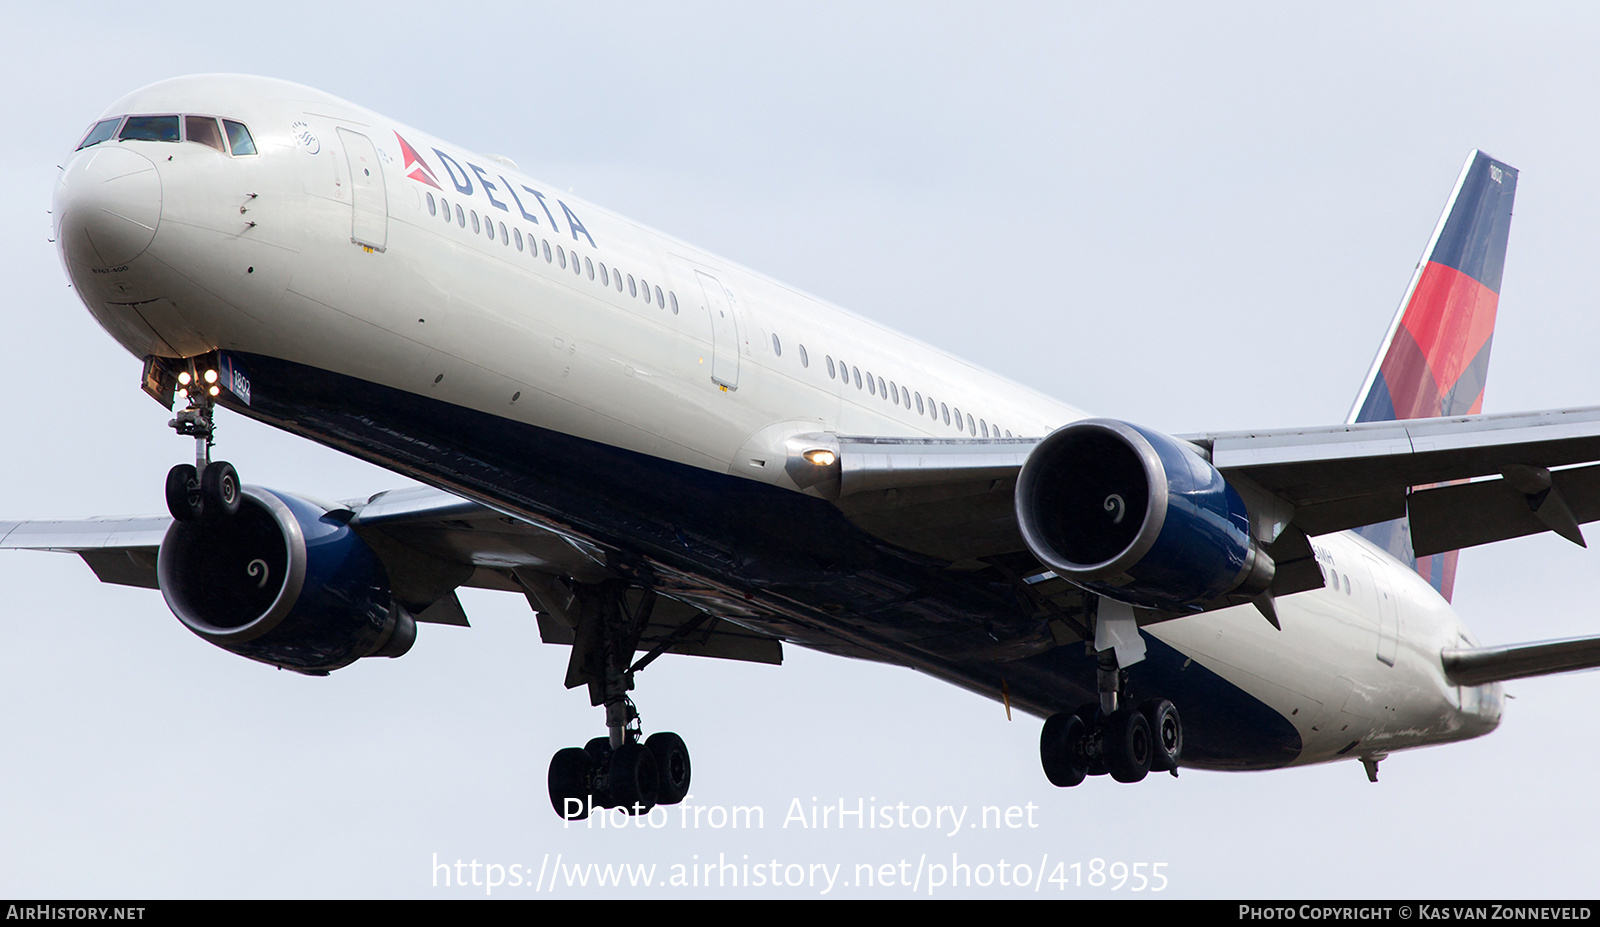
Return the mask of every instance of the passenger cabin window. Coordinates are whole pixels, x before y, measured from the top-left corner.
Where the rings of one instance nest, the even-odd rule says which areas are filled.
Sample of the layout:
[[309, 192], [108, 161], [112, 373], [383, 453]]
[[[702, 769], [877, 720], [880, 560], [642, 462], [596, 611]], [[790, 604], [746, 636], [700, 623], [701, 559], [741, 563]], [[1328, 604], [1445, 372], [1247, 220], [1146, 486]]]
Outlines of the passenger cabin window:
[[775, 332], [772, 336], [772, 344], [775, 355], [781, 357], [782, 351], [781, 343], [778, 335]]
[[75, 150], [91, 147], [112, 138], [123, 117], [118, 117], [99, 121], [93, 125]]
[[809, 367], [809, 360], [807, 351], [804, 345], [802, 344], [798, 346], [799, 355], [803, 369]]
[[226, 152], [222, 136], [215, 119], [210, 117], [189, 115], [184, 117], [185, 136], [188, 141], [200, 143], [221, 152]]
[[232, 154], [236, 156], [249, 155], [256, 155], [257, 151], [250, 133], [246, 126], [239, 122], [228, 120], [222, 120], [227, 135]]
[[179, 142], [179, 119], [177, 115], [160, 115], [158, 116], [129, 116], [119, 135], [120, 140], [148, 140], [168, 142]]
[[430, 216], [437, 216], [437, 204], [432, 194], [430, 193], [425, 193], [427, 206]]

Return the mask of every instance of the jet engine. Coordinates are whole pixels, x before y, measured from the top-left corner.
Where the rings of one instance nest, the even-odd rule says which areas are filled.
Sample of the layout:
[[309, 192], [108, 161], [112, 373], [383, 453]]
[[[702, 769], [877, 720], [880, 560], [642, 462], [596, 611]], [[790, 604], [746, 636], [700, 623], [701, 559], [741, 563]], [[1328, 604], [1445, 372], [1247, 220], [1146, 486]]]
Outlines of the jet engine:
[[1019, 525], [1030, 552], [1064, 579], [1109, 598], [1144, 607], [1171, 610], [1197, 610], [1225, 595], [1247, 600], [1271, 585], [1275, 565], [1252, 537], [1249, 515], [1242, 497], [1193, 446], [1158, 432], [1115, 420], [1089, 418], [1056, 429], [1034, 449], [1020, 472], [1015, 497]]
[[258, 661], [312, 675], [323, 675], [365, 656], [400, 656], [409, 650], [417, 635], [414, 618], [392, 599], [388, 576], [379, 558], [338, 515], [299, 497], [254, 487], [245, 487], [238, 514], [217, 522], [173, 522], [160, 546], [157, 569], [160, 588], [171, 610], [189, 629], [212, 644]]

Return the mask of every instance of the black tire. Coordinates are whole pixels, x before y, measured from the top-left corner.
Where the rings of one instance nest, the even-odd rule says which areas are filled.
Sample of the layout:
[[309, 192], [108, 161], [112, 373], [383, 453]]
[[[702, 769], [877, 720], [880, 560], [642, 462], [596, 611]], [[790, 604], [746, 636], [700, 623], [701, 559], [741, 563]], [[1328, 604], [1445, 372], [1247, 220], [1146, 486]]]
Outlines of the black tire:
[[1041, 762], [1045, 773], [1051, 783], [1059, 787], [1071, 787], [1080, 784], [1088, 773], [1083, 747], [1085, 729], [1082, 720], [1075, 714], [1058, 713], [1047, 719], [1041, 732], [1040, 745]]
[[620, 807], [630, 814], [647, 814], [656, 804], [659, 792], [657, 767], [654, 756], [647, 747], [636, 742], [627, 742], [612, 752], [607, 785], [607, 796], [611, 807]]
[[1084, 763], [1088, 775], [1095, 776], [1106, 775], [1109, 771], [1103, 747], [1103, 737], [1104, 717], [1098, 704], [1094, 703], [1086, 703], [1077, 710], [1076, 715], [1084, 726], [1083, 742]]
[[[593, 737], [582, 749], [589, 757], [593, 769], [597, 771], [602, 780], [610, 774], [610, 766], [612, 753], [608, 736]], [[603, 785], [593, 792], [594, 806], [606, 808], [614, 807], [607, 790]]]
[[1152, 772], [1165, 772], [1176, 769], [1181, 758], [1183, 741], [1181, 720], [1174, 705], [1166, 699], [1150, 699], [1141, 704], [1140, 711], [1145, 717], [1152, 736], [1152, 748], [1150, 768]]
[[1111, 776], [1118, 781], [1128, 783], [1140, 781], [1149, 773], [1154, 744], [1149, 725], [1143, 714], [1134, 708], [1121, 708], [1106, 719], [1104, 730], [1104, 744], [1105, 760]]
[[242, 496], [237, 472], [232, 465], [224, 461], [212, 461], [200, 474], [200, 491], [204, 518], [209, 521], [218, 522], [231, 518], [239, 512]]
[[165, 496], [169, 512], [175, 520], [182, 522], [198, 521], [203, 515], [203, 499], [200, 489], [200, 482], [196, 468], [189, 464], [180, 464], [173, 467], [167, 475], [165, 487]]
[[552, 805], [558, 815], [567, 820], [582, 820], [588, 817], [592, 801], [591, 783], [594, 766], [588, 753], [580, 748], [566, 748], [557, 752], [552, 759], [548, 774], [548, 787]]
[[655, 759], [658, 773], [658, 788], [657, 803], [664, 805], [678, 804], [687, 796], [690, 787], [691, 767], [688, 749], [681, 737], [672, 732], [659, 732], [647, 738], [645, 745]]

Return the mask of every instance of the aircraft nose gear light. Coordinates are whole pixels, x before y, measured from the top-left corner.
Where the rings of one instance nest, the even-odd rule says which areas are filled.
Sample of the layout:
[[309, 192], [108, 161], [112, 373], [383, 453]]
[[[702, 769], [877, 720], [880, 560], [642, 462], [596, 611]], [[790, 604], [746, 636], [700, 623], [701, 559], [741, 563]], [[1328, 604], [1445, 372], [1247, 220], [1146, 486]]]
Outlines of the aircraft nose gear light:
[[175, 398], [187, 403], [168, 424], [181, 436], [195, 438], [195, 464], [176, 464], [166, 477], [165, 496], [170, 514], [175, 520], [187, 522], [199, 521], [220, 522], [238, 513], [241, 501], [240, 482], [237, 471], [230, 463], [210, 460], [215, 433], [214, 415], [215, 399], [220, 393], [217, 370], [212, 366], [200, 367], [191, 361], [189, 369], [178, 373]]

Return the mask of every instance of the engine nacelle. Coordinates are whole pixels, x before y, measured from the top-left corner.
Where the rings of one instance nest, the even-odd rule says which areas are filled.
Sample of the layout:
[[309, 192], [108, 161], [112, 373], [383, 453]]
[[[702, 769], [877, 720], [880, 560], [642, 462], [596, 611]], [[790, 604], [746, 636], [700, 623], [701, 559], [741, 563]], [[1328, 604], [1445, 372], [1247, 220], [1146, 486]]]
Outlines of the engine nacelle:
[[1247, 599], [1270, 586], [1275, 567], [1251, 535], [1249, 513], [1239, 493], [1193, 447], [1164, 434], [1115, 420], [1089, 418], [1056, 429], [1033, 450], [1020, 473], [1015, 497], [1020, 529], [1031, 552], [1064, 579], [1113, 599], [1149, 608], [1187, 610], [1230, 594]]
[[416, 636], [415, 620], [391, 596], [388, 577], [381, 561], [345, 522], [305, 499], [256, 487], [245, 487], [238, 514], [221, 522], [174, 522], [163, 539], [158, 556], [158, 583], [169, 607], [188, 628], [210, 643], [251, 659], [308, 674], [323, 675], [365, 656], [399, 656], [408, 651]]

